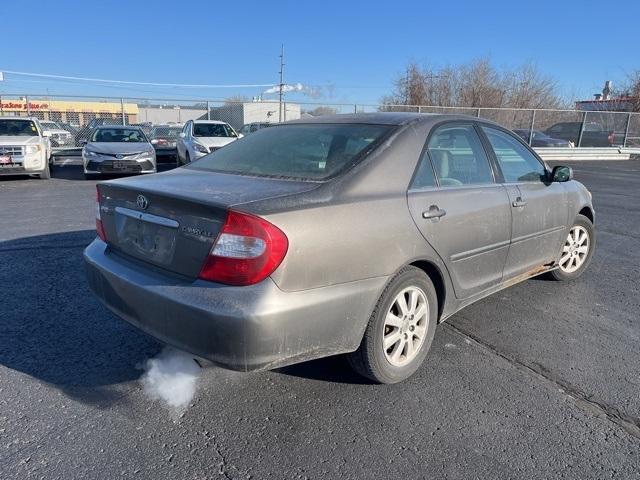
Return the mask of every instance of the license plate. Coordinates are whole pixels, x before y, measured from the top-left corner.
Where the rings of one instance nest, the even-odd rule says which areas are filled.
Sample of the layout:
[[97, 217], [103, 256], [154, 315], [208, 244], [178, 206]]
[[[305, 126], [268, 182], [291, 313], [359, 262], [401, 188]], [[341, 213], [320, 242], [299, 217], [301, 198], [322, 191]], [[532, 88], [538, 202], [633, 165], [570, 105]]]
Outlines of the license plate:
[[0, 165], [7, 165], [12, 163], [12, 157], [9, 155], [0, 155]]
[[122, 170], [127, 168], [127, 166], [126, 162], [122, 161], [115, 160], [114, 162], [113, 160], [113, 168], [116, 169]]

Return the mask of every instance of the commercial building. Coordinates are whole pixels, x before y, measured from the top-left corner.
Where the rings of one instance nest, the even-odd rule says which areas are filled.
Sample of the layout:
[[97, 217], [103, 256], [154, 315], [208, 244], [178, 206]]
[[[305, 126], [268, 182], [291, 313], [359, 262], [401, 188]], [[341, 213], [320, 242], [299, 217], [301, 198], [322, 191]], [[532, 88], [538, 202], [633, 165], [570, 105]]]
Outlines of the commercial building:
[[[216, 107], [210, 108], [210, 119], [215, 120], [220, 120], [228, 123], [237, 130], [246, 124], [257, 122], [278, 123], [280, 119], [280, 104], [277, 102], [267, 102], [257, 101], [255, 102], [231, 103]], [[284, 102], [282, 105], [282, 121], [299, 119], [301, 115], [301, 110], [299, 104]]]
[[91, 120], [95, 118], [114, 118], [121, 119], [123, 114], [127, 123], [136, 123], [138, 119], [138, 106], [134, 103], [123, 103], [115, 101], [67, 101], [43, 99], [35, 99], [23, 97], [0, 97], [0, 115], [32, 116], [44, 120], [62, 121], [73, 125], [84, 126]]

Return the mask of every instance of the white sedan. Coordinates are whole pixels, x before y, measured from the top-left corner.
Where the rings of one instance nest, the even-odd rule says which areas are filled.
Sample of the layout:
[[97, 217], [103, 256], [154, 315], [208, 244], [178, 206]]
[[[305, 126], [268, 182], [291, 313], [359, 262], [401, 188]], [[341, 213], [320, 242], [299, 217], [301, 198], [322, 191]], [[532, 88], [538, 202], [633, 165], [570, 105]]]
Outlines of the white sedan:
[[186, 122], [176, 144], [178, 165], [187, 164], [236, 140], [241, 137], [230, 125], [222, 121], [208, 120], [191, 120]]

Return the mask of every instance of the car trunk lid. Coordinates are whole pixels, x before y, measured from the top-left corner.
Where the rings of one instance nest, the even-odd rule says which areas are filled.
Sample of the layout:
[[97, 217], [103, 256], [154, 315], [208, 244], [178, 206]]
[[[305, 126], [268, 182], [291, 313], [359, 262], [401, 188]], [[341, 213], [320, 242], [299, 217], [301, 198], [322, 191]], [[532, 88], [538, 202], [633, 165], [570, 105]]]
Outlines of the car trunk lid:
[[241, 204], [299, 193], [315, 188], [317, 184], [313, 183], [205, 172], [183, 168], [162, 174], [145, 177], [135, 177], [111, 181], [99, 184], [100, 213], [108, 244], [115, 251], [167, 270], [193, 278], [197, 277], [225, 221], [229, 208], [236, 206], [241, 210]]

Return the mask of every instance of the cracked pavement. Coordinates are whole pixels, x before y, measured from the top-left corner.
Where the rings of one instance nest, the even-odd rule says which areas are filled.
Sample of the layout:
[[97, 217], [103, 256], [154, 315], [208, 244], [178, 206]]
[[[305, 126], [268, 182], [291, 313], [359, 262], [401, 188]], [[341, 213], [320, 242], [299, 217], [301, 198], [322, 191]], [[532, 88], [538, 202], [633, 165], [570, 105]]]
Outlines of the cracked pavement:
[[141, 362], [161, 351], [161, 345], [112, 315], [93, 298], [84, 279], [81, 250], [94, 236], [94, 182], [83, 180], [77, 167], [56, 168], [53, 180], [0, 179], [0, 281], [4, 291], [0, 308], [0, 478], [91, 479], [113, 478], [186, 479], [339, 478], [343, 479], [430, 478], [640, 478], [640, 162], [583, 162], [574, 164], [576, 178], [586, 184], [594, 194], [598, 243], [592, 265], [582, 278], [570, 284], [533, 278], [464, 309], [439, 328], [425, 364], [405, 383], [389, 386], [369, 385], [349, 371], [342, 358], [330, 358], [268, 372], [241, 374], [206, 365], [199, 379], [195, 399], [181, 418], [174, 418], [166, 408], [146, 396], [139, 381]]

